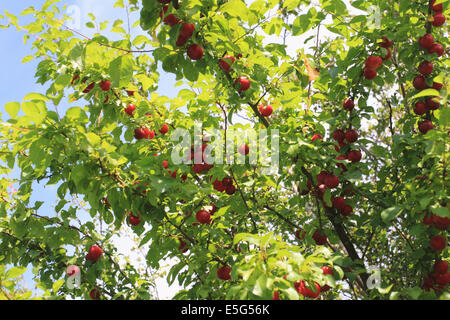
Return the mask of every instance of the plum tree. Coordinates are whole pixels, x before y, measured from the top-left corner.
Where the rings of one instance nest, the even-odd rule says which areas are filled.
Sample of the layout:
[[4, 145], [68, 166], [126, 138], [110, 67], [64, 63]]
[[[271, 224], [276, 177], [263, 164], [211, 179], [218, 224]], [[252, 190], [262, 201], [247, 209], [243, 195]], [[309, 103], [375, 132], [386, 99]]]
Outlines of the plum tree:
[[[59, 18], [62, 8], [50, 0], [39, 9], [27, 8], [25, 20], [2, 11], [2, 27], [24, 31], [33, 54], [23, 60], [36, 62], [35, 79], [41, 88], [3, 106], [0, 130], [0, 263], [35, 267], [37, 280], [49, 296], [94, 299], [151, 299], [155, 276], [142, 270], [158, 270], [166, 259], [174, 261], [166, 278], [171, 285], [177, 278], [183, 289], [173, 298], [177, 299], [448, 299], [448, 229], [450, 222], [448, 191], [448, 63], [446, 55], [445, 1], [401, 1], [398, 6], [386, 1], [353, 1], [351, 5], [365, 14], [354, 15], [347, 2], [340, 0], [246, 1], [155, 1], [119, 0], [114, 7], [139, 13], [139, 22], [122, 29], [122, 19], [110, 24], [91, 18], [92, 36], [71, 28], [67, 18]], [[132, 236], [142, 253], [142, 269], [120, 256], [113, 240], [118, 233]], [[63, 285], [67, 266], [79, 266], [83, 280], [79, 289], [71, 291]], [[375, 289], [368, 285], [373, 264], [380, 268], [381, 284]], [[36, 190], [44, 185], [56, 201], [35, 201]], [[376, 5], [380, 10], [380, 24], [374, 28], [370, 9]], [[256, 132], [260, 143], [234, 137], [242, 133]], [[174, 138], [182, 131], [192, 135], [174, 156], [182, 143]], [[208, 153], [219, 158], [222, 150], [223, 161], [209, 161]], [[270, 156], [260, 148], [264, 141], [270, 148]]]

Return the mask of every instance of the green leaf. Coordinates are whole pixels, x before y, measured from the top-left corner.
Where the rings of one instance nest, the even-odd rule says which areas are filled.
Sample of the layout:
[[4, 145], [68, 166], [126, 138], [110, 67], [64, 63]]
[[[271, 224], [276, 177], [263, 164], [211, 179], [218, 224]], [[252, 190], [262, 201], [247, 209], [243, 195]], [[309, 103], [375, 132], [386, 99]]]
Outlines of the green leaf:
[[99, 136], [92, 132], [90, 132], [86, 134], [86, 137], [89, 143], [94, 147], [99, 146], [101, 142], [101, 138]]
[[441, 217], [445, 217], [450, 218], [450, 212], [448, 208], [447, 207], [435, 206], [437, 207], [432, 207], [431, 210], [433, 213]]
[[16, 102], [12, 102], [5, 104], [5, 109], [9, 115], [13, 118], [15, 118], [17, 115], [20, 109], [20, 103]]
[[60, 1], [61, 0], [48, 0], [43, 4], [42, 9], [42, 11], [47, 11], [48, 8], [53, 4]]
[[105, 47], [98, 44], [101, 43], [106, 42], [104, 37], [98, 37], [93, 39], [85, 46], [82, 54], [82, 58], [84, 65], [88, 66], [99, 67], [97, 66], [105, 67], [109, 60], [105, 59]]
[[371, 150], [372, 152], [379, 156], [384, 157], [386, 156], [387, 152], [387, 151], [384, 147], [377, 145], [376, 145], [371, 148]]
[[53, 283], [52, 288], [53, 293], [55, 293], [56, 294], [62, 286], [64, 284], [65, 280], [64, 279], [61, 279], [57, 280], [57, 281]]
[[181, 60], [181, 61], [183, 69], [183, 72], [187, 80], [188, 79], [190, 81], [196, 81], [198, 80], [199, 72], [198, 70], [192, 62], [184, 59]]
[[115, 59], [110, 63], [109, 68], [109, 74], [112, 81], [112, 87], [127, 87], [130, 82], [132, 81], [133, 73], [134, 60], [132, 55], [124, 55], [126, 56], [121, 56]]
[[226, 207], [221, 207], [215, 214], [214, 212], [213, 218], [216, 219], [219, 217], [224, 215], [230, 207], [231, 206], [224, 206]]
[[246, 17], [248, 13], [248, 9], [247, 6], [244, 1], [238, 0], [233, 0], [229, 1], [221, 7], [220, 11], [223, 13], [227, 13], [232, 16], [242, 18]]
[[397, 291], [394, 291], [393, 293], [392, 291], [389, 297], [389, 300], [400, 300], [401, 296], [401, 293]]
[[[117, 0], [116, 2], [115, 0], [114, 8], [117, 7], [125, 8], [125, 6], [123, 0]], [[146, 2], [147, 1], [144, 1], [144, 7]]]
[[440, 110], [439, 121], [440, 125], [443, 127], [447, 127], [450, 119], [450, 108], [444, 108]]
[[348, 13], [346, 5], [342, 0], [320, 0], [322, 9], [329, 11], [338, 15], [347, 15]]
[[27, 233], [28, 225], [26, 222], [22, 221], [11, 220], [10, 225], [16, 237], [17, 237], [20, 239]]
[[73, 65], [77, 68], [81, 69], [84, 67], [83, 54], [85, 46], [85, 42], [79, 42], [74, 45], [68, 56]]
[[[434, 78], [433, 77], [433, 82], [442, 83], [444, 83], [445, 79], [445, 74], [446, 73], [442, 72], [441, 73]], [[441, 3], [448, 0], [436, 0], [435, 3], [436, 6], [440, 1]]]
[[252, 293], [257, 296], [262, 297], [267, 287], [267, 277], [264, 273], [262, 274], [261, 274], [257, 280], [256, 279], [255, 285], [253, 288]]
[[78, 186], [80, 185], [82, 181], [88, 177], [88, 171], [86, 167], [82, 165], [77, 165], [72, 168], [72, 178], [75, 184]]
[[331, 192], [329, 188], [327, 188], [324, 195], [323, 200], [324, 198], [325, 203], [328, 207], [332, 207], [331, 198]]
[[381, 217], [383, 221], [387, 224], [393, 219], [401, 212], [402, 208], [398, 206], [394, 206], [384, 210], [381, 213]]
[[346, 171], [344, 175], [347, 179], [352, 180], [359, 180], [362, 176], [362, 172], [360, 170], [357, 169], [347, 172]]
[[117, 27], [122, 25], [124, 22], [122, 20], [118, 19], [114, 21], [113, 26], [113, 27]]
[[28, 93], [23, 99], [23, 101], [34, 100], [49, 101], [49, 99], [45, 96], [39, 93]]
[[406, 290], [409, 296], [411, 296], [412, 299], [417, 300], [420, 296], [422, 293], [422, 289], [420, 287], [416, 286], [412, 288], [407, 288]]
[[260, 244], [260, 237], [256, 235], [248, 233], [242, 233], [234, 235], [233, 244], [236, 244], [241, 241], [246, 241], [253, 244], [258, 245]]
[[61, 91], [62, 90], [70, 84], [72, 77], [71, 75], [67, 74], [63, 74], [57, 78], [54, 84], [54, 86], [57, 91]]
[[24, 273], [26, 272], [27, 268], [21, 267], [13, 267], [6, 272], [5, 279], [10, 280], [10, 279], [14, 279], [20, 276]]
[[120, 27], [115, 27], [111, 29], [111, 32], [126, 34], [127, 33], [124, 28]]
[[315, 147], [314, 145], [308, 142], [307, 141], [300, 138], [298, 138], [297, 141], [298, 141], [298, 145], [301, 146], [305, 146], [309, 148], [314, 149]]
[[427, 207], [430, 202], [432, 198], [432, 196], [430, 195], [425, 195], [425, 196], [419, 199], [419, 203], [421, 208], [424, 209]]
[[297, 291], [295, 288], [291, 288], [293, 287], [289, 288], [284, 290], [281, 290], [286, 294], [290, 301], [291, 300], [299, 300], [299, 295]]
[[388, 294], [392, 288], [393, 286], [393, 284], [391, 284], [391, 285], [385, 288], [377, 287], [379, 288], [377, 288], [380, 294]]
[[271, 19], [271, 21], [263, 26], [263, 30], [268, 34], [270, 35], [275, 34], [278, 36], [279, 36], [284, 24], [282, 19], [278, 17], [274, 17], [276, 18]]
[[22, 62], [23, 64], [33, 60], [34, 58], [34, 56], [30, 55], [26, 56], [22, 59]]
[[160, 194], [167, 191], [170, 187], [172, 181], [169, 180], [169, 179], [162, 177], [154, 176], [152, 176], [150, 177], [151, 185], [155, 190], [158, 193], [156, 194]]
[[305, 14], [298, 16], [294, 21], [292, 27], [292, 31], [294, 36], [297, 36], [302, 34], [309, 30], [311, 26], [310, 21], [310, 16], [306, 14]]
[[139, 248], [146, 244], [153, 236], [153, 234], [150, 230], [149, 232], [147, 232], [140, 242], [139, 244]]
[[88, 118], [85, 112], [79, 107], [73, 107], [68, 110], [67, 111], [65, 117], [70, 121], [68, 122], [76, 121], [83, 122], [87, 122], [88, 120]]
[[426, 89], [421, 91], [413, 97], [413, 99], [421, 97], [432, 96], [439, 96], [440, 94], [437, 90], [433, 89]]
[[180, 57], [176, 54], [171, 54], [173, 55], [169, 55], [164, 58], [162, 65], [163, 70], [167, 72], [174, 73], [176, 72], [176, 68], [178, 64], [178, 57]]
[[192, 90], [185, 89], [181, 89], [178, 93], [178, 98], [189, 101], [194, 99], [196, 95]]
[[22, 103], [22, 109], [26, 115], [31, 116], [36, 116], [40, 114], [39, 109], [35, 103], [33, 102], [26, 102]]
[[149, 42], [149, 41], [148, 37], [141, 35], [139, 35], [134, 39], [133, 44], [134, 46], [138, 46], [142, 44], [148, 44]]
[[297, 155], [299, 152], [299, 146], [297, 144], [293, 144], [288, 147], [287, 151], [286, 151], [288, 155], [293, 156]]
[[304, 14], [297, 17], [294, 21], [292, 27], [292, 31], [294, 36], [296, 35], [300, 35], [306, 32], [320, 23], [325, 17], [325, 15], [321, 12], [317, 12], [317, 11], [313, 6], [308, 12], [307, 14]]
[[296, 8], [300, 5], [301, 1], [302, 0], [287, 0], [283, 2], [283, 6], [290, 11]]
[[262, 237], [260, 241], [260, 245], [262, 248], [266, 248], [268, 244], [274, 240], [274, 234], [273, 232], [269, 232], [269, 233]]
[[216, 245], [211, 243], [208, 247], [208, 251], [212, 253], [216, 253], [217, 251]]

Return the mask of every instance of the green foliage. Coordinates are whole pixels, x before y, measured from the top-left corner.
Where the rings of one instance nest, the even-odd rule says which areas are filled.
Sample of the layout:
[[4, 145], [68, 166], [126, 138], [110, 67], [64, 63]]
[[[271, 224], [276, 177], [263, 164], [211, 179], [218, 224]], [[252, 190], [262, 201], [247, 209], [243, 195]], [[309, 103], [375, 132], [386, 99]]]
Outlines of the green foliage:
[[40, 298], [33, 297], [33, 292], [24, 287], [22, 282], [23, 280], [22, 275], [26, 270], [26, 268], [14, 267], [7, 269], [4, 265], [0, 265], [0, 300], [29, 300], [31, 299], [36, 300]]
[[[9, 25], [36, 37], [32, 44], [34, 55], [23, 58], [23, 63], [37, 58], [36, 82], [46, 86], [46, 92], [26, 94], [22, 102], [6, 103], [0, 133], [0, 263], [14, 266], [6, 272], [6, 281], [16, 278], [30, 263], [44, 298], [89, 297], [90, 289], [97, 288], [104, 299], [153, 299], [154, 280], [163, 260], [176, 258], [167, 275], [168, 283], [177, 282], [184, 287], [174, 299], [271, 299], [276, 290], [282, 299], [310, 299], [297, 290], [300, 280], [314, 291], [316, 282], [323, 288], [321, 299], [448, 299], [448, 288], [423, 286], [435, 260], [448, 260], [448, 248], [436, 253], [430, 247], [430, 237], [440, 234], [447, 238], [447, 229], [422, 224], [427, 213], [449, 219], [447, 162], [448, 154], [448, 110], [447, 105], [448, 58], [426, 53], [416, 44], [427, 23], [427, 1], [411, 2], [352, 1], [352, 8], [340, 0], [321, 0], [318, 5], [305, 0], [255, 1], [249, 6], [242, 0], [172, 1], [161, 19], [162, 4], [153, 0], [118, 0], [114, 7], [140, 12], [140, 20], [127, 31], [124, 21], [100, 22], [92, 15], [86, 26], [99, 32], [86, 40], [55, 18], [61, 9], [50, 0], [40, 9], [29, 8], [23, 12], [34, 19], [27, 25], [21, 25], [18, 18], [5, 11]], [[262, 169], [263, 163], [214, 165], [208, 172], [195, 173], [191, 164], [174, 165], [170, 155], [177, 143], [169, 138], [175, 128], [193, 129], [195, 121], [201, 121], [204, 129], [218, 128], [224, 131], [267, 128], [279, 130], [280, 162], [276, 175], [267, 175]], [[418, 116], [412, 112], [415, 101], [436, 96], [442, 107], [423, 116], [436, 127], [424, 136], [417, 131]], [[144, 267], [135, 267], [129, 260], [121, 261], [113, 238], [125, 232], [135, 238], [135, 252], [141, 251]], [[365, 79], [362, 72], [366, 58], [371, 55], [385, 56], [388, 52], [379, 45], [383, 36], [393, 42], [392, 58], [384, 62], [374, 80]], [[415, 90], [411, 81], [417, 74], [416, 66], [424, 59], [433, 60], [435, 71], [426, 81], [444, 83], [444, 89]], [[43, 203], [29, 201], [37, 183], [56, 188], [54, 212], [42, 214]], [[168, 13], [196, 28], [184, 45], [177, 44], [183, 25], [179, 23], [171, 27], [163, 22]], [[334, 129], [357, 129], [358, 141], [338, 147], [332, 137]], [[339, 188], [328, 188], [320, 198], [317, 177], [324, 170], [339, 177]], [[176, 76], [178, 89], [164, 97], [156, 92], [168, 72]], [[81, 266], [81, 286], [68, 289], [66, 267]], [[216, 191], [211, 183], [231, 176], [236, 189], [234, 195]], [[217, 208], [210, 224], [198, 224], [195, 215], [201, 209], [208, 210], [212, 202]], [[346, 216], [333, 207], [334, 197], [343, 196], [353, 212]], [[95, 263], [86, 259], [87, 250], [94, 244], [101, 246], [104, 255]], [[371, 267], [379, 268], [381, 283], [375, 290], [367, 287]], [[198, 44], [205, 50], [202, 58], [194, 61], [185, 53], [191, 44]], [[157, 134], [153, 139], [135, 140], [135, 129], [146, 127]], [[362, 162], [335, 159], [347, 154], [350, 149], [362, 151]], [[240, 93], [233, 83], [242, 75], [251, 81], [250, 89]], [[236, 58], [227, 73], [219, 67], [219, 61], [227, 54]], [[371, 5], [379, 6], [380, 27], [370, 24]], [[272, 104], [275, 113], [265, 119], [258, 111], [259, 104]], [[447, 48], [449, 43], [443, 29], [432, 29], [436, 40]], [[217, 273], [222, 266], [231, 266], [230, 280], [219, 280]], [[350, 113], [342, 109], [343, 101], [352, 98], [356, 108]], [[294, 55], [285, 39], [303, 44]], [[142, 221], [138, 226], [130, 226], [130, 212]], [[112, 88], [104, 92], [99, 83], [109, 79]], [[99, 33], [109, 27], [116, 41]], [[325, 244], [317, 244], [317, 233], [327, 236]], [[124, 112], [131, 102], [136, 108], [131, 116]], [[10, 176], [14, 168], [21, 174], [15, 181]], [[322, 267], [331, 267], [333, 274], [324, 275]], [[311, 141], [313, 134], [320, 134], [324, 140]], [[165, 123], [169, 133], [159, 133]], [[59, 112], [57, 106], [64, 106], [65, 113]], [[28, 292], [16, 298], [28, 298]], [[334, 36], [323, 37], [324, 31]]]

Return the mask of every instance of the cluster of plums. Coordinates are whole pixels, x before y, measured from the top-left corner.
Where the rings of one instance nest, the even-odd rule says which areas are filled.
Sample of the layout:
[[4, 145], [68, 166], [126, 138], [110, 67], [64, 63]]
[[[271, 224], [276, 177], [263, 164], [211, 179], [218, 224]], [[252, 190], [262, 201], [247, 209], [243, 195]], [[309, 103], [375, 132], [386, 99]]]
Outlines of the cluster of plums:
[[[421, 91], [427, 89], [432, 88], [438, 91], [442, 89], [443, 85], [433, 81], [432, 85], [428, 85], [427, 81], [433, 73], [434, 67], [433, 63], [425, 60], [420, 63], [418, 67], [419, 74], [413, 80], [413, 85], [415, 89]], [[435, 54], [440, 58], [444, 53], [444, 48], [441, 44], [437, 43], [431, 33], [427, 33], [418, 39], [419, 46], [425, 50], [429, 54]], [[430, 111], [431, 112], [440, 108], [440, 103], [437, 101], [438, 97], [432, 97], [427, 98], [425, 101], [421, 99], [415, 102], [414, 109], [414, 113], [420, 117]], [[439, 27], [443, 25], [445, 21], [445, 17], [442, 13], [443, 8], [442, 4], [434, 5], [434, 0], [430, 7], [434, 13], [432, 22], [430, 23], [435, 27]], [[421, 133], [425, 134], [434, 128], [432, 121], [427, 119], [418, 122], [418, 128]]]
[[[149, 140], [153, 139], [156, 135], [155, 131], [148, 128], [148, 126], [140, 126], [134, 130], [134, 136], [136, 140], [149, 139]], [[102, 79], [98, 84], [101, 90], [105, 92], [109, 92], [111, 88], [112, 84], [110, 80]], [[128, 103], [127, 107], [124, 108], [124, 112], [132, 118], [137, 107], [132, 103]], [[96, 82], [92, 82], [82, 91], [84, 94], [88, 94], [95, 88]], [[162, 127], [158, 131], [164, 136], [169, 130], [168, 126], [165, 122]], [[78, 72], [73, 78], [71, 82], [72, 85], [77, 82], [80, 78], [80, 74]], [[127, 90], [128, 96], [134, 96], [134, 91]], [[109, 100], [109, 95], [107, 95], [104, 103], [107, 103]], [[84, 78], [82, 82], [85, 83], [87, 82], [87, 78]], [[147, 117], [150, 118], [152, 114], [146, 113]]]
[[[318, 283], [314, 281], [314, 285], [313, 289], [309, 288], [307, 281], [303, 280], [299, 280], [294, 283], [294, 287], [297, 292], [306, 298], [315, 299], [319, 297], [321, 293], [326, 292], [332, 288], [326, 284], [322, 286]], [[323, 266], [321, 267], [323, 275], [329, 275], [333, 276], [334, 274], [333, 269], [327, 266]], [[274, 290], [272, 298], [274, 300], [280, 300], [280, 294], [278, 290]], [[284, 279], [286, 280], [287, 278], [285, 275]]]
[[[172, 27], [178, 24], [182, 24], [182, 26], [175, 45], [179, 47], [184, 47], [195, 32], [195, 24], [186, 22], [180, 20], [172, 13], [168, 13], [169, 6], [166, 6], [169, 2], [162, 0], [157, 1], [164, 5], [160, 12], [160, 16], [163, 20], [163, 23]], [[188, 45], [187, 52], [188, 57], [193, 60], [200, 60], [204, 54], [204, 48], [196, 43]], [[236, 58], [238, 59], [243, 56], [239, 54], [235, 57], [230, 55], [226, 55], [219, 60], [218, 65], [224, 72], [228, 73], [231, 69], [232, 64], [235, 62]], [[250, 88], [250, 81], [246, 76], [241, 76], [234, 80], [235, 88], [242, 93]]]
[[[448, 271], [448, 261], [439, 260], [434, 263], [433, 269], [423, 280], [422, 288], [427, 291], [434, 290], [434, 291], [443, 290], [450, 282], [450, 274]], [[432, 96], [423, 101], [422, 99], [415, 102], [414, 109], [414, 113], [419, 116], [427, 114], [427, 119], [418, 122], [418, 129], [423, 135], [435, 128], [428, 114], [440, 108], [440, 103], [437, 101], [438, 97]], [[443, 84], [431, 80], [434, 69], [434, 66], [432, 62], [425, 60], [420, 63], [418, 67], [419, 74], [414, 78], [413, 83], [414, 88], [419, 91], [429, 89], [442, 90]], [[436, 54], [437, 58], [441, 57], [444, 53], [444, 47], [440, 44], [436, 42], [432, 34], [427, 32], [418, 41], [418, 45], [429, 54]], [[450, 226], [450, 218], [445, 217], [441, 217], [432, 213], [426, 213], [422, 221], [425, 226], [432, 226], [437, 229], [444, 231]], [[430, 3], [430, 8], [433, 13], [431, 21], [431, 25], [435, 27], [441, 27], [445, 22], [445, 17], [442, 12], [443, 8], [442, 3], [435, 5], [435, 0]], [[431, 236], [429, 244], [433, 251], [438, 254], [446, 248], [447, 244], [447, 238], [439, 234]]]
[[[92, 245], [94, 246], [91, 246], [85, 258], [87, 261], [91, 261], [93, 263], [97, 262], [101, 256], [103, 252], [101, 248], [96, 245]], [[99, 299], [101, 295], [98, 289], [94, 288], [89, 292], [89, 294], [92, 300], [96, 300]]]

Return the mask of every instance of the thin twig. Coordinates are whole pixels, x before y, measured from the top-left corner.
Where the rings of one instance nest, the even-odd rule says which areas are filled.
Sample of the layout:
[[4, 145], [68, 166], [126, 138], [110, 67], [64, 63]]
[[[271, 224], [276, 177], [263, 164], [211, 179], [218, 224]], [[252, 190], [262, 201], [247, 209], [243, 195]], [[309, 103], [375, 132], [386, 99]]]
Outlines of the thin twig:
[[266, 205], [263, 207], [271, 211], [277, 215], [277, 216], [288, 224], [292, 226], [293, 227], [298, 230], [302, 228], [296, 224], [285, 217], [274, 209], [267, 205]]
[[389, 99], [386, 98], [386, 101], [388, 105], [389, 109], [389, 126], [391, 134], [391, 137], [394, 137], [394, 133], [392, 117], [393, 117], [392, 106]]

